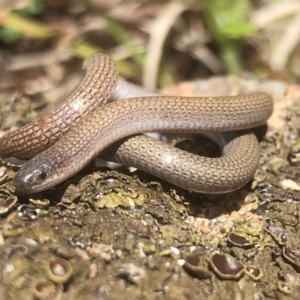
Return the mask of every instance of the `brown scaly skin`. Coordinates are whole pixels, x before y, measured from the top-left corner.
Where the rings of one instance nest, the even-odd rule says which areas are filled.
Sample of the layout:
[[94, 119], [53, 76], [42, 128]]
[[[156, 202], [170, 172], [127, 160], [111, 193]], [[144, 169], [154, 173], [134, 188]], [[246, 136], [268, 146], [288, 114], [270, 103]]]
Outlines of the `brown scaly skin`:
[[[117, 73], [112, 60], [106, 55], [97, 53], [88, 58], [84, 63], [86, 74], [82, 83], [60, 108], [48, 116], [7, 135], [0, 139], [0, 153], [2, 157], [13, 156], [23, 158], [35, 157], [24, 165], [18, 173], [15, 180], [16, 187], [26, 193], [33, 193], [52, 187], [75, 174], [103, 150], [123, 138], [144, 132], [223, 132], [249, 129], [264, 124], [272, 113], [273, 105], [271, 97], [267, 93], [258, 92], [244, 95], [220, 97], [189, 97], [161, 96], [145, 97], [145, 92], [131, 85], [124, 98], [133, 95], [138, 97], [108, 104], [102, 107], [110, 96], [114, 98], [114, 86], [117, 81]], [[143, 135], [134, 136], [112, 146], [106, 151], [112, 160], [134, 166], [186, 189], [198, 192], [213, 193], [222, 193], [234, 190], [242, 186], [251, 179], [257, 167], [259, 156], [259, 145], [254, 134], [248, 131], [236, 134], [232, 133], [217, 134], [224, 149], [222, 158], [207, 158], [194, 155], [175, 148], [162, 142]], [[120, 91], [116, 97], [122, 97]]]

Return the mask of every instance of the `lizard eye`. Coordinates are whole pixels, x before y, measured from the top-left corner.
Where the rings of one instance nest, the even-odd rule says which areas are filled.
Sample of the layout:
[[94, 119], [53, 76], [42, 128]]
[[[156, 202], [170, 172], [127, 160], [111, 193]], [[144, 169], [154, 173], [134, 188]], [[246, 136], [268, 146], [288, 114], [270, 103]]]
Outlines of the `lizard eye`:
[[42, 181], [46, 179], [47, 177], [47, 172], [43, 170], [39, 170], [37, 174], [37, 178]]

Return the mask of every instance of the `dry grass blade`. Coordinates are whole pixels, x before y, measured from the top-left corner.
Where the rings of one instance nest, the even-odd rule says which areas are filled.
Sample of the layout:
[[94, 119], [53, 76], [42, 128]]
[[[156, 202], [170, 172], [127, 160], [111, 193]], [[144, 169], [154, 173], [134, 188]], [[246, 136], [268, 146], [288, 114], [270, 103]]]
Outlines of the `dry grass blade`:
[[254, 12], [252, 16], [251, 21], [256, 27], [258, 29], [266, 27], [269, 24], [277, 20], [293, 14], [298, 13], [300, 12], [300, 1], [296, 0], [292, 1], [287, 1], [278, 3], [274, 3], [270, 5], [262, 7], [262, 8]]
[[28, 38], [45, 39], [47, 39], [54, 36], [54, 33], [46, 26], [38, 22], [33, 20], [27, 19], [14, 13], [8, 12], [1, 10], [0, 11], [0, 25], [1, 25], [22, 34], [24, 36]]
[[68, 60], [72, 56], [71, 52], [65, 49], [62, 49], [59, 51], [48, 50], [43, 52], [23, 53], [19, 55], [15, 55], [10, 59], [6, 65], [7, 71], [16, 71], [33, 68], [38, 67], [47, 67], [57, 63], [60, 63]]
[[156, 84], [158, 71], [163, 49], [163, 45], [166, 39], [166, 37], [178, 16], [186, 9], [181, 3], [177, 2], [167, 4], [156, 19], [150, 26], [150, 38], [148, 46], [148, 54], [146, 60], [144, 73], [143, 80], [143, 85], [149, 90], [156, 90]]
[[271, 54], [270, 61], [270, 65], [273, 70], [282, 70], [285, 66], [291, 54], [297, 45], [300, 41], [300, 14], [292, 20], [290, 22], [284, 30], [282, 35], [275, 46]]

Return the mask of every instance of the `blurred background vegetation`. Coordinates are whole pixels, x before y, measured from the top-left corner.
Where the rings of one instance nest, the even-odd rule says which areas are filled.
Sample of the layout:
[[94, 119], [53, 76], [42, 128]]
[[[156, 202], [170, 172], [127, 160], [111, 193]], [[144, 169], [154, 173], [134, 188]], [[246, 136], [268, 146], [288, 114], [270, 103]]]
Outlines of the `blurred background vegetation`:
[[2, 70], [0, 89], [11, 88], [29, 76], [33, 80], [41, 68], [45, 70], [51, 69], [57, 81], [65, 75], [54, 67], [65, 62], [71, 71], [73, 60], [80, 62], [77, 58], [83, 58], [96, 51], [104, 51], [110, 53], [115, 59], [122, 75], [151, 89], [186, 80], [221, 74], [241, 74], [247, 72], [266, 78], [298, 81], [300, 76], [300, 0], [294, 0], [156, 0], [33, 0], [0, 0], [0, 62]]

